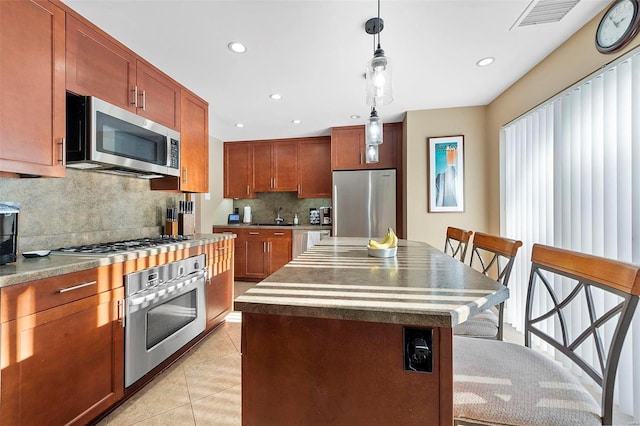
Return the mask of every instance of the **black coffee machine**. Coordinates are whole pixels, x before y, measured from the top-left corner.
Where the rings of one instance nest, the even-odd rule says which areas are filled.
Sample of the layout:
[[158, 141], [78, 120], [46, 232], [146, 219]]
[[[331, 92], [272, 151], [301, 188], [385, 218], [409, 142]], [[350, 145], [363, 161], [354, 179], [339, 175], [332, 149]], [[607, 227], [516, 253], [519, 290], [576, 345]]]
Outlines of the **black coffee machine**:
[[17, 245], [18, 223], [19, 203], [9, 202], [0, 202], [0, 265], [17, 261], [16, 260]]

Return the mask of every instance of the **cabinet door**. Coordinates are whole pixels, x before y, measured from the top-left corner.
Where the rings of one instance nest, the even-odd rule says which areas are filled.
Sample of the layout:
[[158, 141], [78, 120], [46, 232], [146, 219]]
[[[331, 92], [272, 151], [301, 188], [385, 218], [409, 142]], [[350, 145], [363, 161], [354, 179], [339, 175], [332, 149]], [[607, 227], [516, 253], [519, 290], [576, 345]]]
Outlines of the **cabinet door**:
[[292, 240], [290, 230], [288, 237], [282, 232], [273, 231], [273, 236], [269, 240], [269, 253], [270, 257], [269, 274], [271, 274], [275, 272], [286, 264], [292, 260]]
[[383, 124], [383, 143], [379, 147], [379, 163], [368, 164], [369, 168], [377, 168], [381, 169], [386, 168], [394, 168], [398, 167], [397, 160], [397, 146], [402, 143], [401, 139], [402, 123], [389, 123], [387, 124]]
[[350, 126], [339, 128], [333, 128], [331, 132], [331, 164], [333, 170], [346, 170], [361, 169], [365, 167], [364, 154], [364, 126]]
[[250, 230], [248, 238], [244, 241], [245, 249], [245, 263], [244, 267], [245, 277], [250, 278], [264, 278], [269, 275], [269, 260], [267, 248], [268, 244], [267, 238], [260, 236], [251, 236], [252, 232]]
[[176, 130], [180, 131], [180, 86], [164, 74], [141, 61], [137, 60], [136, 77], [138, 89], [137, 113], [151, 120], [159, 123]]
[[332, 194], [331, 146], [331, 138], [326, 138], [311, 140], [302, 140], [298, 142], [298, 198], [331, 198]]
[[61, 177], [65, 175], [64, 159], [65, 113], [65, 12], [47, 1], [0, 1], [0, 138], [0, 171], [5, 172]]
[[252, 186], [253, 192], [269, 192], [274, 190], [274, 177], [272, 173], [273, 160], [272, 157], [272, 143], [259, 142], [251, 143], [252, 147], [252, 165], [253, 173]]
[[273, 143], [273, 163], [272, 172], [274, 179], [274, 190], [283, 192], [290, 191], [297, 191], [298, 179], [297, 165], [298, 149], [298, 144], [296, 140], [291, 141], [279, 141]]
[[66, 44], [67, 48], [66, 59], [67, 63], [66, 76], [67, 90], [86, 96], [95, 96], [103, 100], [125, 109], [136, 112], [133, 88], [136, 84], [136, 58], [134, 54], [124, 49], [108, 37], [91, 28], [70, 15], [67, 16]]
[[232, 307], [233, 295], [234, 269], [234, 240], [227, 240], [213, 244], [212, 251], [208, 257], [213, 262], [209, 267], [212, 274], [207, 286], [207, 328], [211, 328], [223, 321], [224, 315], [230, 311]]
[[252, 158], [252, 147], [250, 143], [226, 142], [224, 145], [224, 198], [255, 198], [250, 183], [252, 172], [251, 162]]
[[180, 132], [181, 136], [180, 145], [181, 177], [170, 176], [153, 179], [150, 184], [152, 190], [176, 190], [186, 192], [193, 192], [206, 193], [209, 189], [209, 144], [208, 121], [208, 103], [190, 92], [182, 89], [181, 96]]
[[1, 327], [2, 343], [1, 400], [0, 423], [8, 425], [19, 424], [85, 424], [119, 400], [123, 396], [124, 363], [123, 329], [118, 320], [117, 300], [123, 300], [124, 288], [116, 289], [3, 323]]

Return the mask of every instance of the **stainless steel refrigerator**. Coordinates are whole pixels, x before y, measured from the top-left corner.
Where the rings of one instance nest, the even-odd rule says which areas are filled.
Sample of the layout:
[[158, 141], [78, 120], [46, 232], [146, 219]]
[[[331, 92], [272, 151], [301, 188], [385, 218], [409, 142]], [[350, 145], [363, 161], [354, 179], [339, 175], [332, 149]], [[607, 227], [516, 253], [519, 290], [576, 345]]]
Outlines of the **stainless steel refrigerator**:
[[333, 236], [348, 237], [359, 237], [376, 238], [385, 236], [389, 227], [397, 231], [396, 226], [396, 170], [392, 169], [378, 170], [338, 171], [333, 172], [333, 197], [332, 201], [333, 213]]

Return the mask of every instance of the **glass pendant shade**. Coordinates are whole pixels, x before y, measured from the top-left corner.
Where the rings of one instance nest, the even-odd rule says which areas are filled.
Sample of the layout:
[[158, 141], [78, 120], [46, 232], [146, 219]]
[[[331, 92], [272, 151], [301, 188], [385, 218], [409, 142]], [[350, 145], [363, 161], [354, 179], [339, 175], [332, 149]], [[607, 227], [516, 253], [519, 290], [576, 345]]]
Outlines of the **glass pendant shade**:
[[372, 59], [367, 64], [366, 75], [367, 93], [366, 104], [373, 106], [379, 106], [391, 103], [393, 100], [392, 85], [391, 64], [389, 58], [384, 56], [384, 51], [378, 46]]
[[366, 145], [366, 163], [378, 163], [379, 159], [379, 145], [376, 144]]
[[365, 125], [365, 140], [366, 145], [378, 145], [383, 143], [383, 124], [374, 107], [369, 118]]

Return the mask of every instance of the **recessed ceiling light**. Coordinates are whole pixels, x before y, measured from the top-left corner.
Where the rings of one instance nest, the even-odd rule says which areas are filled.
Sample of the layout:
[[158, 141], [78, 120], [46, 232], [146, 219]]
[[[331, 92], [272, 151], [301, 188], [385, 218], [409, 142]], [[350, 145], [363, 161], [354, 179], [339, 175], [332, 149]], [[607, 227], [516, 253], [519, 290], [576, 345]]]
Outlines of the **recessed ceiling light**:
[[276, 93], [274, 94], [270, 94], [269, 97], [273, 100], [280, 100], [282, 99], [282, 95]]
[[293, 124], [300, 124], [301, 122], [301, 120], [297, 119], [295, 119], [291, 121]]
[[486, 57], [477, 61], [476, 64], [477, 66], [482, 67], [487, 66], [491, 64], [495, 61], [495, 58], [491, 57]]
[[360, 115], [354, 115], [356, 114], [352, 115], [349, 117], [352, 119], [359, 119], [360, 117]]
[[231, 42], [228, 44], [228, 48], [232, 51], [236, 53], [244, 53], [248, 50], [247, 49], [245, 45], [239, 42]]
[[242, 128], [244, 127], [244, 124], [240, 123], [236, 123], [235, 126], [235, 127]]

